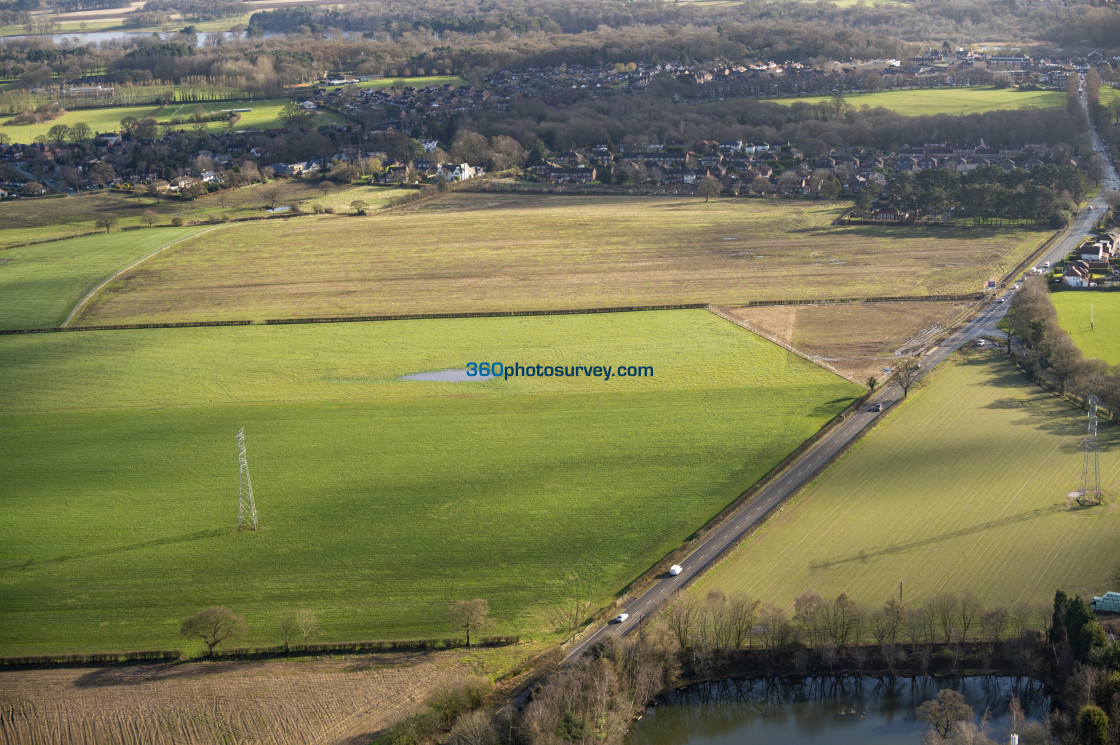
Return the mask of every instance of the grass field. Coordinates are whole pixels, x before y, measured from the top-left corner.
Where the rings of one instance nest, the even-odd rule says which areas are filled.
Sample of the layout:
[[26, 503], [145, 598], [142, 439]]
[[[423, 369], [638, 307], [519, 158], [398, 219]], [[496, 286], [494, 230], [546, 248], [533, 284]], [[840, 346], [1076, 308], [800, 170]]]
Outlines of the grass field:
[[114, 107], [68, 111], [53, 121], [27, 125], [12, 125], [7, 123], [14, 117], [7, 117], [0, 121], [0, 132], [8, 134], [14, 143], [31, 143], [39, 135], [46, 136], [51, 127], [58, 125], [72, 126], [80, 122], [88, 124], [94, 133], [114, 132], [118, 130], [122, 119], [129, 116], [141, 119], [153, 114], [158, 107], [153, 105], [144, 106]]
[[0, 249], [32, 241], [71, 236], [93, 231], [98, 218], [110, 213], [120, 219], [116, 229], [132, 226], [145, 226], [144, 213], [150, 211], [158, 216], [157, 225], [167, 225], [175, 217], [181, 217], [185, 222], [209, 220], [218, 217], [241, 218], [261, 215], [271, 202], [269, 194], [272, 189], [278, 190], [277, 204], [296, 205], [309, 212], [316, 204], [349, 213], [352, 200], [361, 199], [373, 209], [385, 208], [391, 199], [402, 194], [404, 190], [393, 187], [350, 185], [333, 187], [324, 195], [315, 184], [300, 180], [289, 180], [253, 185], [206, 195], [193, 201], [156, 201], [146, 196], [137, 199], [124, 192], [98, 191], [68, 197], [0, 202], [0, 223], [5, 227], [0, 233]]
[[[864, 106], [887, 108], [902, 114], [914, 116], [940, 114], [964, 115], [1002, 109], [1019, 109], [1048, 108], [1064, 106], [1065, 100], [1063, 91], [1020, 91], [1016, 89], [998, 89], [988, 86], [964, 88], [898, 90], [861, 94], [846, 94], [844, 98], [847, 103], [858, 108]], [[832, 101], [832, 96], [825, 95], [771, 99], [775, 102], [788, 105], [799, 102], [815, 104]]]
[[1007, 271], [1036, 248], [1050, 233], [1015, 229], [926, 229], [918, 227], [831, 226], [844, 205], [813, 202], [633, 198], [527, 197], [458, 193], [431, 203], [365, 218], [301, 220], [279, 226], [259, 224], [231, 227], [220, 245], [204, 240], [184, 243], [110, 286], [80, 320], [87, 323], [235, 318], [255, 319], [330, 315], [596, 307], [707, 302], [729, 305], [760, 299], [879, 296], [974, 292], [987, 277]]
[[[928, 387], [915, 392], [890, 417], [708, 575], [698, 588], [701, 593], [712, 587], [740, 590], [785, 607], [804, 590], [832, 598], [844, 591], [867, 607], [879, 607], [898, 592], [901, 579], [907, 603], [922, 602], [940, 592], [969, 592], [989, 604], [1045, 604], [1059, 587], [1085, 595], [1113, 588], [1109, 580], [1120, 550], [1120, 512], [1115, 501], [1092, 509], [1070, 509], [1066, 495], [1080, 485], [1085, 413], [1032, 385], [1007, 361], [993, 353], [976, 353], [944, 369]], [[1101, 427], [1101, 475], [1115, 495], [1120, 484], [1120, 434], [1114, 426]]]
[[[358, 82], [352, 85], [364, 88], [386, 88], [391, 87], [401, 80], [405, 85], [417, 88], [423, 88], [448, 84], [459, 86], [468, 84], [467, 80], [461, 76], [451, 75], [437, 76], [401, 77], [388, 77]], [[332, 90], [345, 86], [331, 86]]]
[[[279, 116], [283, 108], [288, 102], [287, 98], [267, 100], [238, 102], [185, 103], [168, 105], [157, 117], [157, 122], [170, 123], [173, 118], [180, 117], [188, 120], [182, 127], [193, 129], [194, 125], [188, 121], [196, 112], [205, 114], [241, 108], [250, 108], [251, 111], [241, 113], [241, 120], [232, 129], [268, 129], [281, 128], [285, 125]], [[309, 112], [314, 127], [330, 123], [345, 123], [345, 119], [334, 112], [323, 110]], [[228, 129], [225, 121], [204, 122], [207, 131], [217, 131]]]
[[[591, 580], [597, 605], [604, 603], [708, 520], [862, 392], [857, 387], [702, 310], [605, 315], [80, 333], [0, 337], [0, 479], [0, 517], [7, 537], [0, 545], [0, 655], [53, 651], [178, 647], [181, 619], [202, 608], [221, 603], [247, 615], [253, 643], [277, 643], [276, 621], [283, 609], [303, 605], [318, 613], [326, 640], [447, 635], [446, 610], [451, 599], [486, 597], [502, 631], [538, 634], [550, 629], [546, 615], [566, 593], [565, 575], [578, 570]], [[401, 382], [397, 376], [490, 360], [536, 363], [653, 365], [653, 378], [530, 378], [464, 383]], [[238, 534], [235, 432], [245, 426], [261, 531]]]
[[29, 328], [60, 325], [83, 296], [116, 271], [157, 249], [206, 229], [195, 227], [141, 230], [84, 237], [12, 249], [0, 253], [0, 329]]
[[[14, 143], [31, 143], [39, 135], [46, 135], [52, 126], [61, 124], [71, 126], [79, 122], [86, 122], [95, 133], [114, 132], [118, 130], [122, 119], [130, 116], [139, 119], [154, 115], [158, 122], [169, 123], [172, 118], [178, 116], [188, 119], [196, 111], [207, 112], [238, 108], [249, 108], [253, 111], [242, 113], [242, 118], [233, 129], [270, 129], [284, 126], [279, 116], [282, 108], [287, 102], [286, 98], [255, 101], [207, 103], [173, 103], [160, 110], [155, 106], [112, 107], [96, 109], [73, 110], [52, 121], [31, 125], [9, 125], [12, 116], [0, 121], [0, 130], [10, 136]], [[313, 124], [340, 123], [346, 121], [332, 111], [313, 111]], [[207, 131], [219, 131], [227, 128], [226, 121], [214, 121], [203, 124]], [[184, 129], [195, 126], [188, 121], [181, 125]]]
[[[1078, 292], [1066, 291], [1052, 293], [1050, 297], [1057, 311], [1059, 323], [1070, 335], [1086, 357], [1102, 359], [1112, 365], [1120, 365], [1120, 292]], [[1092, 314], [1092, 325], [1089, 321]]]

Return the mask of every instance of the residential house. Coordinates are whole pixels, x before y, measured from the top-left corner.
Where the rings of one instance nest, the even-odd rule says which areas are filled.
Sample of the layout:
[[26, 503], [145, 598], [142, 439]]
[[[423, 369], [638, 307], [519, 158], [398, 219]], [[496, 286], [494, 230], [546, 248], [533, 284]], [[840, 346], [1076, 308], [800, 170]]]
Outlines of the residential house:
[[1073, 287], [1087, 287], [1091, 279], [1091, 272], [1086, 263], [1082, 261], [1078, 261], [1067, 267], [1062, 277], [1062, 282], [1067, 285]]

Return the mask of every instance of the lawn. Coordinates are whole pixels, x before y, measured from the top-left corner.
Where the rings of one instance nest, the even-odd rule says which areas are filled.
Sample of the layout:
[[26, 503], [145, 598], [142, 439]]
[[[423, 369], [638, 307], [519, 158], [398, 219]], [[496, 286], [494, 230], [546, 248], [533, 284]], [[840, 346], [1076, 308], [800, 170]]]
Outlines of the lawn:
[[[0, 122], [0, 130], [10, 136], [13, 142], [30, 143], [39, 135], [46, 135], [50, 128], [60, 124], [71, 126], [79, 122], [86, 122], [95, 133], [118, 131], [122, 118], [131, 116], [140, 119], [153, 115], [159, 123], [169, 123], [173, 117], [179, 116], [186, 120], [180, 127], [189, 128], [195, 126], [189, 122], [189, 118], [195, 111], [206, 112], [234, 109], [249, 108], [253, 111], [242, 113], [242, 117], [234, 129], [268, 129], [284, 127], [279, 115], [287, 100], [282, 98], [256, 101], [205, 103], [171, 103], [161, 110], [156, 106], [112, 107], [69, 111], [53, 121], [30, 125], [10, 125], [11, 116]], [[328, 123], [344, 123], [344, 119], [335, 113], [326, 111], [314, 111], [313, 122], [316, 126]], [[203, 124], [207, 131], [219, 131], [227, 128], [226, 121], [214, 121]]]
[[251, 224], [229, 229], [220, 244], [204, 240], [185, 243], [110, 286], [81, 320], [86, 323], [244, 318], [257, 319], [332, 315], [577, 308], [708, 302], [731, 305], [753, 300], [975, 292], [987, 277], [1010, 270], [1048, 236], [1050, 232], [1004, 228], [927, 229], [919, 227], [831, 226], [846, 205], [823, 202], [635, 198], [529, 197], [458, 193], [437, 201], [368, 217], [305, 219], [279, 225]]
[[[277, 643], [276, 623], [283, 609], [304, 606], [319, 614], [324, 640], [445, 636], [451, 600], [487, 598], [501, 633], [545, 634], [551, 609], [568, 593], [565, 577], [577, 571], [589, 578], [597, 608], [678, 545], [861, 393], [859, 388], [702, 310], [598, 315], [70, 333], [0, 337], [0, 520], [7, 536], [0, 546], [0, 655], [77, 650], [179, 647], [177, 631], [184, 616], [217, 603], [245, 614], [251, 628], [250, 644]], [[456, 383], [401, 381], [398, 376], [492, 360], [524, 364], [652, 365], [653, 378], [532, 378]], [[261, 530], [238, 534], [236, 431], [244, 426]]]
[[1068, 332], [1087, 358], [1100, 358], [1112, 365], [1120, 365], [1120, 292], [1063, 291], [1052, 293], [1050, 297], [1057, 311], [1060, 325]]
[[131, 231], [83, 237], [0, 251], [0, 329], [29, 328], [57, 326], [63, 322], [79, 300], [102, 281], [131, 262], [174, 242], [198, 233], [205, 228], [185, 227]]
[[[964, 88], [948, 88], [897, 90], [860, 94], [845, 94], [844, 99], [847, 103], [858, 108], [864, 106], [887, 108], [902, 114], [914, 116], [940, 114], [964, 115], [1004, 109], [1050, 108], [1064, 106], [1065, 102], [1064, 92], [1055, 91], [1020, 91], [1012, 88], [1000, 89], [989, 86], [979, 86]], [[831, 95], [771, 99], [777, 103], [787, 105], [800, 102], [814, 104], [833, 101]]]
[[[740, 591], [787, 608], [805, 590], [832, 598], [845, 591], [866, 607], [877, 607], [898, 594], [901, 580], [906, 603], [921, 603], [941, 592], [969, 592], [989, 605], [1046, 604], [1059, 587], [1088, 596], [1115, 587], [1109, 580], [1120, 551], [1120, 514], [1114, 502], [1091, 509], [1071, 509], [1066, 496], [1080, 485], [1085, 413], [1031, 384], [1011, 363], [993, 353], [975, 353], [947, 366], [926, 388], [918, 390], [875, 430], [711, 572], [697, 588], [702, 593], [715, 586]], [[1101, 476], [1114, 495], [1120, 484], [1120, 434], [1113, 425], [1101, 427]]]
[[167, 224], [177, 216], [187, 222], [225, 218], [236, 219], [262, 215], [272, 202], [271, 191], [277, 190], [276, 204], [281, 205], [299, 205], [302, 210], [310, 212], [316, 204], [342, 211], [350, 211], [349, 204], [356, 199], [365, 200], [371, 209], [385, 208], [393, 197], [401, 195], [404, 190], [393, 187], [346, 185], [332, 185], [324, 195], [318, 184], [295, 179], [248, 186], [205, 195], [193, 201], [159, 201], [143, 196], [137, 199], [126, 192], [96, 191], [63, 198], [9, 200], [0, 202], [0, 223], [5, 227], [0, 233], [0, 249], [32, 241], [71, 236], [94, 231], [97, 219], [108, 214], [119, 218], [118, 227], [145, 226], [144, 213], [153, 211], [158, 217], [157, 224]]

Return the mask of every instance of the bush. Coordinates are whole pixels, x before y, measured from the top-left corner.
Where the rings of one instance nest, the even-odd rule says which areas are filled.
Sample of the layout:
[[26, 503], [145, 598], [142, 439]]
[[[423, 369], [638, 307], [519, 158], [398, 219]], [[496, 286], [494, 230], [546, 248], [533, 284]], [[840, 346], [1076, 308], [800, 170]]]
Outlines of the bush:
[[183, 218], [178, 216], [172, 217], [171, 224], [174, 226], [178, 227], [184, 224]]

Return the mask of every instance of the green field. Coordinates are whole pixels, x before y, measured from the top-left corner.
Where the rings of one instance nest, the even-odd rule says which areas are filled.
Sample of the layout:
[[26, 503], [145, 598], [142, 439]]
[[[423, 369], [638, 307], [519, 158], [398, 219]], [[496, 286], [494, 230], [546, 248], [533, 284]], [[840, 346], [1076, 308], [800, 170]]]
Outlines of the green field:
[[29, 328], [60, 325], [83, 296], [116, 271], [155, 250], [198, 233], [205, 227], [141, 230], [91, 236], [10, 249], [0, 253], [0, 329]]
[[23, 125], [8, 125], [13, 117], [7, 117], [0, 121], [0, 131], [10, 136], [14, 143], [31, 143], [39, 135], [46, 136], [51, 127], [58, 125], [72, 126], [80, 122], [88, 124], [94, 133], [116, 132], [119, 128], [121, 120], [126, 117], [144, 118], [153, 114], [159, 107], [152, 105], [143, 106], [114, 107], [68, 111], [57, 119], [39, 124]]
[[[39, 135], [46, 136], [51, 127], [61, 124], [71, 126], [79, 122], [86, 122], [95, 133], [114, 132], [118, 130], [122, 119], [129, 116], [141, 119], [153, 115], [159, 123], [168, 123], [176, 116], [189, 120], [182, 124], [183, 129], [193, 127], [188, 118], [196, 111], [205, 112], [227, 110], [237, 108], [249, 108], [253, 111], [242, 113], [242, 118], [233, 129], [268, 129], [284, 127], [279, 115], [282, 108], [287, 102], [286, 98], [256, 101], [205, 103], [172, 103], [161, 109], [155, 106], [112, 107], [69, 111], [53, 121], [30, 125], [9, 125], [12, 116], [0, 121], [0, 131], [9, 135], [13, 142], [30, 143]], [[341, 123], [346, 120], [332, 112], [316, 110], [313, 114], [313, 124]], [[228, 127], [225, 121], [204, 122], [207, 131], [218, 131]]]
[[[887, 108], [902, 114], [914, 116], [940, 114], [965, 115], [1003, 109], [1024, 109], [1062, 107], [1065, 103], [1064, 93], [1057, 91], [1019, 91], [1011, 88], [999, 89], [987, 86], [964, 88], [898, 90], [859, 94], [845, 94], [844, 99], [847, 103], [858, 108], [863, 106]], [[800, 102], [814, 104], [831, 102], [834, 97], [827, 95], [769, 99], [774, 102], [786, 105]]]
[[[547, 613], [566, 593], [565, 576], [576, 570], [593, 579], [595, 602], [602, 604], [674, 548], [862, 392], [857, 387], [702, 310], [604, 315], [71, 333], [0, 337], [0, 521], [6, 528], [0, 548], [0, 655], [50, 651], [177, 647], [180, 620], [199, 609], [221, 603], [247, 615], [254, 643], [277, 643], [276, 621], [284, 608], [305, 606], [317, 612], [327, 640], [448, 635], [445, 613], [452, 599], [487, 598], [502, 631], [538, 634], [550, 630]], [[403, 374], [463, 367], [476, 360], [575, 365], [653, 365], [653, 378], [515, 378], [505, 381], [438, 383], [397, 380]], [[244, 426], [261, 531], [237, 534], [236, 431]]]
[[[467, 85], [468, 81], [463, 77], [455, 75], [444, 75], [442, 76], [395, 77], [388, 77], [362, 81], [352, 84], [363, 88], [386, 88], [391, 87], [400, 80], [406, 85], [417, 88], [422, 88], [452, 84], [458, 86]], [[331, 86], [332, 90], [345, 86]]]
[[1066, 291], [1052, 293], [1050, 297], [1057, 311], [1059, 323], [1070, 335], [1087, 358], [1100, 358], [1112, 365], [1120, 365], [1120, 292], [1080, 292]]
[[301, 317], [365, 314], [602, 307], [687, 303], [737, 304], [766, 299], [886, 296], [976, 292], [987, 277], [1006, 272], [1036, 249], [1050, 232], [1018, 229], [972, 228], [930, 230], [922, 227], [834, 226], [830, 224], [847, 206], [833, 203], [727, 199], [706, 203], [696, 198], [622, 198], [514, 196], [458, 193], [439, 200], [370, 217], [303, 219], [280, 225], [251, 223], [224, 231], [221, 243], [202, 239], [181, 244], [109, 287], [79, 320], [83, 323]]
[[[808, 590], [829, 598], [845, 592], [867, 607], [879, 607], [898, 592], [901, 579], [907, 603], [920, 603], [941, 592], [969, 592], [989, 604], [1046, 604], [1058, 587], [1086, 595], [1117, 588], [1108, 581], [1120, 551], [1120, 514], [1114, 502], [1091, 509], [1070, 509], [1066, 496], [1080, 485], [1085, 413], [1032, 385], [1006, 359], [990, 354], [975, 354], [944, 368], [928, 386], [917, 391], [878, 427], [703, 579], [698, 591], [718, 587], [745, 592], [780, 606], [789, 606], [797, 595]], [[1116, 496], [1120, 482], [1120, 433], [1114, 425], [1101, 427], [1101, 479]]]
[[[160, 123], [170, 123], [173, 118], [180, 117], [187, 120], [181, 127], [191, 128], [195, 126], [188, 120], [195, 112], [204, 114], [242, 108], [251, 108], [250, 112], [243, 112], [241, 120], [233, 127], [234, 130], [249, 129], [271, 129], [285, 127], [279, 115], [288, 102], [287, 98], [257, 101], [170, 104], [156, 116]], [[308, 112], [314, 126], [345, 123], [345, 119], [334, 112], [322, 110]], [[228, 128], [225, 121], [205, 122], [206, 131], [218, 131]]]

